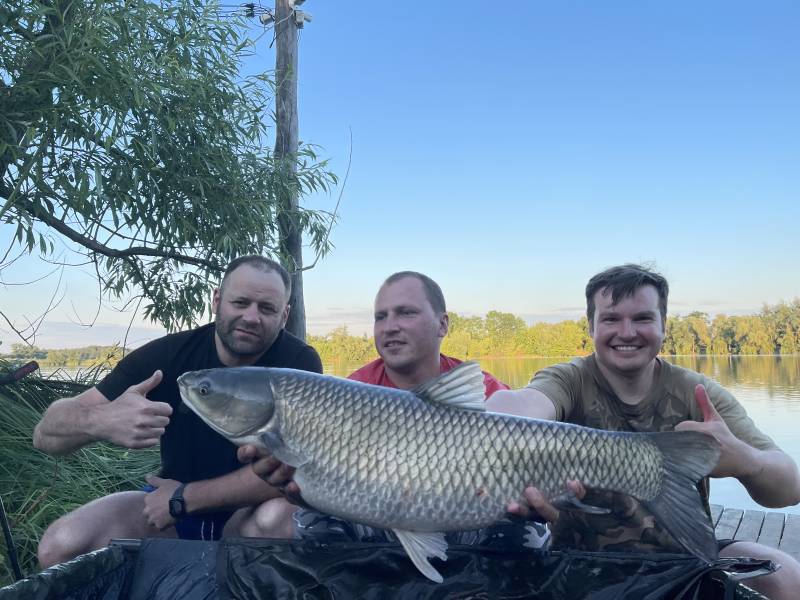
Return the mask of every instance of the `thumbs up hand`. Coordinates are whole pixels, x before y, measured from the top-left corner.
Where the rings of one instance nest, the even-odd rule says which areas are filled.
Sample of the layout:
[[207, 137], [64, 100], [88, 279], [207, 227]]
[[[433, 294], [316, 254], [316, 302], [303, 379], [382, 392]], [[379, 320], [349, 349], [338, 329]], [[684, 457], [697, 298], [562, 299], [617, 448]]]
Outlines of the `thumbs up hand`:
[[721, 453], [717, 465], [710, 475], [714, 477], [735, 477], [739, 479], [750, 477], [758, 473], [759, 467], [755, 449], [737, 438], [731, 431], [712, 403], [704, 386], [699, 383], [695, 388], [695, 398], [703, 417], [703, 422], [691, 421], [685, 421], [676, 425], [675, 431], [697, 431], [712, 436], [720, 443]]
[[163, 375], [159, 369], [147, 379], [130, 387], [112, 402], [97, 407], [94, 421], [96, 425], [94, 435], [98, 438], [128, 448], [134, 449], [150, 447], [157, 444], [168, 423], [173, 408], [167, 403], [151, 401], [145, 396], [161, 383]]

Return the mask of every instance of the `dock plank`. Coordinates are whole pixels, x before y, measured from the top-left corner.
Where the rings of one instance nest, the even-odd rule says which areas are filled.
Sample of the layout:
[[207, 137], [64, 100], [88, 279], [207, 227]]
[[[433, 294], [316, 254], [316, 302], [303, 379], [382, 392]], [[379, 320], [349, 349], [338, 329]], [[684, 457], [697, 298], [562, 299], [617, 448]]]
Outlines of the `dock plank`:
[[765, 512], [756, 510], [746, 510], [742, 518], [734, 537], [735, 541], [750, 541], [754, 542], [758, 539], [765, 517]]
[[742, 509], [725, 508], [715, 528], [715, 535], [717, 539], [734, 539], [740, 523], [744, 514]]
[[778, 548], [784, 531], [785, 514], [777, 512], [768, 512], [765, 516], [763, 524], [757, 542], [772, 548]]
[[779, 549], [799, 560], [800, 560], [800, 515], [791, 514], [787, 514], [782, 538], [780, 542]]

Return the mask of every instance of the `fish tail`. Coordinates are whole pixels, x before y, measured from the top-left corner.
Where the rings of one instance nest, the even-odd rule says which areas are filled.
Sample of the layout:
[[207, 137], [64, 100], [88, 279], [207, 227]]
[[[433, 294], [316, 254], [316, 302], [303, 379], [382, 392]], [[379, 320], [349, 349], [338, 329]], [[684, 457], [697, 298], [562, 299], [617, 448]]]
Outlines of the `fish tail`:
[[710, 562], [718, 558], [718, 548], [713, 527], [697, 485], [698, 481], [709, 474], [716, 465], [720, 454], [719, 444], [713, 437], [699, 432], [686, 431], [682, 432], [666, 432], [651, 434], [648, 439], [657, 446], [663, 455], [663, 478], [660, 492], [655, 498], [642, 502], [670, 534], [693, 555]]

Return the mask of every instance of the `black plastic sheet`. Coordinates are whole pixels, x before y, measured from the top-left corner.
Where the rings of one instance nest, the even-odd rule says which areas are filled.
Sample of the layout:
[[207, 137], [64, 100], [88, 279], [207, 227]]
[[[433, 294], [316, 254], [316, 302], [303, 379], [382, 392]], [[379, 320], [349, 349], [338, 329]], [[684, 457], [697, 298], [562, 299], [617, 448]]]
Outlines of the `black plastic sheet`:
[[465, 546], [449, 547], [447, 562], [437, 561], [433, 564], [445, 578], [440, 584], [429, 581], [417, 571], [399, 544], [379, 543], [321, 544], [247, 540], [224, 541], [218, 556], [225, 583], [220, 587], [221, 598], [286, 598], [309, 599], [358, 598], [382, 600], [389, 598], [485, 598], [500, 599], [537, 598], [548, 600], [578, 599], [607, 600], [713, 599], [734, 598], [757, 598], [761, 597], [736, 583], [720, 570], [769, 572], [775, 568], [768, 561], [722, 559], [710, 566], [691, 556], [670, 554], [636, 554], [533, 550], [512, 552]]
[[514, 552], [470, 546], [450, 546], [447, 561], [433, 561], [446, 580], [438, 585], [421, 576], [398, 543], [317, 543], [307, 540], [272, 540], [238, 539], [209, 542], [162, 539], [117, 544], [55, 567], [0, 590], [0, 600], [143, 600], [175, 598], [179, 600], [296, 598], [300, 599], [371, 598], [385, 600], [392, 598], [471, 598], [516, 599], [520, 598], [614, 600], [626, 599], [745, 600], [763, 598], [735, 581], [726, 571], [740, 575], [774, 571], [772, 562], [724, 558], [709, 566], [688, 555], [604, 553], [528, 550]]

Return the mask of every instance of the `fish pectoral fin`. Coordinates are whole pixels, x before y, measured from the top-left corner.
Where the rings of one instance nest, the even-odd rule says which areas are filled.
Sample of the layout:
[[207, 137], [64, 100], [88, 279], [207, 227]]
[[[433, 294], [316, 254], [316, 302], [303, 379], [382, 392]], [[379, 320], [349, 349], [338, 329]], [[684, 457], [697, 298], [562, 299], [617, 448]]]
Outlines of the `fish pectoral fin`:
[[574, 492], [569, 489], [551, 498], [550, 502], [554, 507], [560, 510], [576, 510], [591, 514], [608, 514], [612, 511], [607, 508], [599, 507], [587, 504], [581, 501]]
[[261, 440], [265, 447], [280, 461], [290, 466], [297, 468], [307, 463], [309, 459], [287, 445], [279, 433], [271, 431], [261, 433]]
[[412, 392], [427, 402], [437, 403], [457, 408], [479, 411], [485, 411], [485, 389], [484, 376], [477, 362], [469, 361], [463, 363], [435, 378], [415, 388]]
[[446, 551], [448, 546], [443, 533], [439, 532], [418, 532], [393, 529], [395, 534], [412, 561], [419, 571], [434, 582], [439, 583], [443, 582], [443, 577], [428, 561], [428, 557], [436, 557], [447, 561]]

